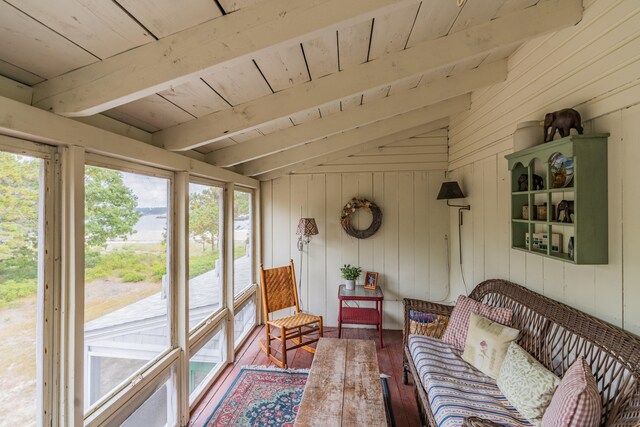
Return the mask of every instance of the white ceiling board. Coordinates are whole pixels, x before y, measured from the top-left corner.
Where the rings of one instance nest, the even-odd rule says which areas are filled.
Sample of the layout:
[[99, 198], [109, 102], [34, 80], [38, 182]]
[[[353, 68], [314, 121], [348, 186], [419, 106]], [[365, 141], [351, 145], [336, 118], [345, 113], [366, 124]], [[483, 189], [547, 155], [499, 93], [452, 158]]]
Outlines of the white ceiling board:
[[391, 13], [375, 18], [373, 26], [373, 30], [369, 56], [369, 61], [391, 52], [399, 51], [405, 48], [420, 5], [418, 4], [414, 4], [397, 10]]
[[[529, 7], [537, 4], [539, 0], [506, 0], [500, 9], [497, 14], [498, 17], [505, 15], [511, 12]], [[585, 9], [588, 6], [584, 5]]]
[[45, 79], [32, 73], [7, 62], [0, 60], [0, 75], [4, 76], [18, 82], [31, 86], [36, 84], [45, 80]]
[[264, 1], [266, 0], [219, 0], [218, 2], [223, 8], [226, 13], [230, 13], [238, 10], [242, 8], [249, 7]]
[[210, 20], [223, 15], [214, 1], [208, 0], [191, 0], [187, 3], [181, 1], [169, 0], [117, 0], [117, 2], [129, 12], [136, 19], [157, 37], [161, 38]]
[[237, 143], [241, 143], [245, 141], [249, 140], [263, 136], [259, 131], [254, 129], [255, 130], [253, 130], [236, 135], [231, 138], [229, 138]]
[[281, 130], [289, 128], [294, 126], [290, 119], [287, 117], [281, 118], [270, 122], [263, 125], [258, 128], [259, 132], [265, 135]]
[[113, 119], [145, 131], [152, 133], [160, 130], [158, 127], [139, 119], [139, 118], [133, 116], [122, 110], [123, 106], [117, 108], [106, 111], [101, 114]]
[[[193, 116], [189, 114], [165, 99], [158, 95], [152, 95], [119, 107], [108, 112], [117, 111], [124, 113], [127, 117], [132, 117], [157, 129], [162, 129], [182, 123], [193, 119]], [[110, 113], [106, 115], [113, 117]], [[136, 126], [133, 122], [129, 124]]]
[[400, 81], [396, 82], [390, 86], [389, 90], [388, 95], [396, 94], [396, 93], [405, 91], [416, 87], [420, 82], [423, 76], [411, 76], [411, 77], [403, 79]]
[[505, 2], [505, 0], [465, 0], [462, 10], [453, 25], [450, 31], [453, 33], [493, 19]]
[[296, 126], [310, 121], [315, 120], [320, 118], [320, 112], [318, 108], [315, 108], [297, 113], [290, 116], [291, 120]]
[[341, 107], [341, 111], [346, 111], [361, 105], [362, 103], [362, 95], [361, 94], [357, 95], [348, 97], [345, 98], [340, 101]]
[[338, 33], [339, 65], [341, 70], [347, 69], [354, 65], [361, 64], [367, 62], [372, 25], [373, 20], [369, 20], [341, 30]]
[[326, 117], [332, 114], [339, 113], [341, 108], [340, 101], [336, 101], [323, 105], [319, 106], [320, 113], [322, 117]]
[[423, 1], [420, 8], [412, 31], [407, 46], [410, 47], [422, 41], [438, 38], [447, 35], [450, 29], [458, 16], [460, 9], [457, 5], [455, 0], [447, 0], [443, 1]]
[[59, 0], [55, 1], [39, 0], [5, 0], [43, 24], [100, 58], [106, 58], [140, 45], [153, 41], [153, 37], [114, 2], [101, 0]]
[[248, 61], [232, 66], [221, 66], [215, 73], [202, 77], [206, 82], [228, 102], [234, 106], [272, 93], [271, 89], [256, 66], [252, 61]]
[[323, 35], [303, 43], [304, 53], [312, 80], [316, 79], [339, 71], [338, 66], [338, 45], [337, 32], [331, 31]]
[[0, 57], [5, 61], [29, 72], [45, 78], [55, 77], [66, 72], [99, 61], [96, 57], [87, 52], [7, 3], [0, 1], [0, 41]]
[[200, 117], [227, 108], [231, 108], [227, 102], [223, 99], [204, 82], [200, 78], [198, 80], [186, 83], [161, 92], [159, 94], [170, 101], [196, 117]]
[[297, 43], [296, 45], [281, 49], [275, 52], [265, 54], [255, 57], [255, 61], [273, 91], [277, 92], [293, 86], [310, 80], [301, 46]]
[[209, 150], [209, 152], [210, 152], [227, 147], [238, 144], [236, 142], [230, 138], [225, 138], [227, 139], [220, 140], [206, 146]]
[[363, 104], [384, 98], [389, 94], [390, 86], [386, 86], [384, 87], [378, 88], [370, 90], [365, 91], [362, 95], [362, 104]]

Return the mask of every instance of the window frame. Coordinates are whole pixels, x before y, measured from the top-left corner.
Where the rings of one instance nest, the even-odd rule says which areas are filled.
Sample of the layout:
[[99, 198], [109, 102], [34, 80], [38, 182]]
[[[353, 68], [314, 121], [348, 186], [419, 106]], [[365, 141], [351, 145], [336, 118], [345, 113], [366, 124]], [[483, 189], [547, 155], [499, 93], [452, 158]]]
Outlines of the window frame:
[[51, 425], [55, 408], [52, 402], [56, 396], [56, 392], [52, 385], [57, 372], [55, 362], [57, 346], [54, 346], [55, 320], [58, 287], [54, 272], [54, 255], [58, 229], [53, 221], [49, 221], [55, 209], [55, 197], [58, 193], [55, 179], [57, 166], [56, 147], [3, 135], [0, 135], [0, 151], [11, 154], [26, 156], [43, 160], [39, 181], [38, 232], [38, 268], [36, 303], [36, 379], [37, 383], [36, 390], [37, 399], [36, 404], [36, 425]]

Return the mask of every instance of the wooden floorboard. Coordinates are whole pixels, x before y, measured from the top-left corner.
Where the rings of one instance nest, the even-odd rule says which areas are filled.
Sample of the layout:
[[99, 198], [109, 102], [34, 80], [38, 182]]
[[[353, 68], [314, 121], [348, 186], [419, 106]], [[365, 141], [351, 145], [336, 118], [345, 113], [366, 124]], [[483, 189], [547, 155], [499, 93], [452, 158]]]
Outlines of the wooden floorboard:
[[[353, 328], [342, 328], [342, 338], [363, 339], [371, 339], [375, 341], [378, 361], [380, 372], [389, 376], [388, 381], [392, 406], [397, 427], [409, 427], [420, 426], [419, 416], [412, 385], [402, 385], [402, 331], [383, 330], [384, 348], [379, 348], [378, 333], [375, 329]], [[208, 391], [200, 402], [191, 413], [190, 425], [194, 427], [202, 427], [224, 395], [243, 366], [260, 365], [269, 365], [274, 366], [259, 347], [258, 339], [264, 339], [264, 327], [257, 327], [239, 350], [234, 364], [227, 366]], [[302, 349], [288, 351], [287, 357], [291, 368], [301, 369], [310, 368], [314, 355]], [[325, 328], [325, 337], [337, 337], [337, 328]]]

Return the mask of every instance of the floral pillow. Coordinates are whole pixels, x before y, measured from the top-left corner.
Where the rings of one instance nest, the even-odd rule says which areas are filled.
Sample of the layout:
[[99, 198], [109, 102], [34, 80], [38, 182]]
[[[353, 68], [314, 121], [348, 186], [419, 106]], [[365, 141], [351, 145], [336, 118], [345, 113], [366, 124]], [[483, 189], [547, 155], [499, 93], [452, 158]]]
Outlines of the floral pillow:
[[558, 377], [548, 370], [532, 356], [513, 341], [509, 346], [497, 378], [497, 385], [509, 402], [525, 417], [535, 425], [539, 425], [546, 410], [560, 381]]
[[519, 334], [518, 330], [500, 324], [489, 319], [471, 312], [469, 323], [469, 328], [462, 358], [467, 362], [490, 377], [495, 379], [498, 375], [509, 346], [511, 342], [515, 341]]
[[461, 294], [458, 298], [449, 320], [449, 324], [442, 337], [442, 341], [460, 350], [464, 349], [467, 336], [467, 332], [471, 313], [476, 313], [487, 318], [507, 326], [511, 326], [512, 316], [512, 309], [492, 307], [462, 295]]

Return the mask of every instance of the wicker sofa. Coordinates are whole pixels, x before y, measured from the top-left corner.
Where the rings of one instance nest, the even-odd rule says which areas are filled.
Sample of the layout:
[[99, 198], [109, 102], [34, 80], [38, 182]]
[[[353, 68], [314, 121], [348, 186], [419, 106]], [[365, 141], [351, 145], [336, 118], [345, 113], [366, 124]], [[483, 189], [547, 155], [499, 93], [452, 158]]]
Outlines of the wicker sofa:
[[[470, 298], [497, 307], [506, 307], [513, 310], [512, 326], [522, 331], [518, 343], [551, 371], [561, 377], [578, 356], [584, 357], [592, 368], [602, 399], [602, 426], [640, 426], [640, 340], [635, 336], [573, 308], [543, 296], [511, 282], [496, 279], [483, 282], [472, 291]], [[435, 338], [440, 338], [446, 327], [446, 322], [454, 307], [412, 299], [404, 299], [404, 329], [403, 338], [404, 360], [404, 383], [408, 384], [408, 374], [411, 374], [423, 424], [430, 426], [437, 426], [426, 392], [408, 346], [411, 324], [410, 315], [427, 314], [438, 320], [420, 332]], [[464, 422], [468, 426], [495, 425], [474, 419]]]

